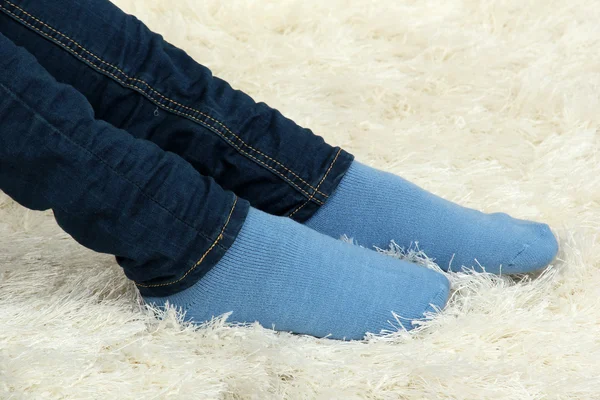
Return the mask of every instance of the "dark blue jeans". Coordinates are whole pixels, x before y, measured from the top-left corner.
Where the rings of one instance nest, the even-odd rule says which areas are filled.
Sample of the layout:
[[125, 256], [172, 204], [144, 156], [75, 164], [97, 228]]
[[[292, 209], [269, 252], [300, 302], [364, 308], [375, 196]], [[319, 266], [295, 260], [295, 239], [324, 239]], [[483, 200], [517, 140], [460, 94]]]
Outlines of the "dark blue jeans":
[[350, 153], [329, 145], [308, 129], [299, 126], [274, 109], [235, 89], [144, 25], [134, 17], [123, 12], [107, 0], [0, 0], [0, 189], [26, 207], [39, 210], [52, 209], [58, 224], [84, 246], [96, 251], [115, 255], [127, 277], [135, 282], [142, 295], [165, 296], [190, 287], [214, 265], [234, 241], [250, 206], [303, 223], [329, 198], [354, 158]]

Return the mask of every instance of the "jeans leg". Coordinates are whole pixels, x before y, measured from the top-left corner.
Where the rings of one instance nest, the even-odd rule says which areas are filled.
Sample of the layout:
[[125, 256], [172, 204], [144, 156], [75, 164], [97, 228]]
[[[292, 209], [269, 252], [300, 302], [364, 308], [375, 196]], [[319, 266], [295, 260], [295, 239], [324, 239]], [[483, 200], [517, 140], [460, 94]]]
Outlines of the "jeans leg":
[[288, 216], [300, 222], [306, 221], [326, 201], [351, 164], [353, 156], [341, 149], [332, 147], [308, 129], [302, 128], [276, 110], [263, 103], [257, 103], [245, 93], [235, 90], [226, 82], [212, 75], [211, 71], [149, 29], [135, 17], [126, 14], [107, 0], [0, 0], [0, 31], [16, 43], [31, 52], [58, 81], [70, 84], [87, 97], [97, 117], [131, 133], [135, 137], [151, 140], [162, 148], [180, 155], [201, 173], [212, 177], [223, 187], [250, 201], [253, 206], [271, 214]]
[[219, 260], [234, 240], [250, 208], [248, 202], [223, 189], [212, 179], [201, 175], [181, 157], [163, 150], [150, 141], [135, 138], [128, 133], [94, 117], [94, 111], [84, 96], [71, 86], [57, 82], [26, 50], [16, 45], [0, 33], [0, 188], [22, 205], [37, 210], [52, 209], [61, 227], [83, 245], [95, 251], [116, 255], [127, 276], [135, 282], [142, 295], [166, 296], [190, 287]]

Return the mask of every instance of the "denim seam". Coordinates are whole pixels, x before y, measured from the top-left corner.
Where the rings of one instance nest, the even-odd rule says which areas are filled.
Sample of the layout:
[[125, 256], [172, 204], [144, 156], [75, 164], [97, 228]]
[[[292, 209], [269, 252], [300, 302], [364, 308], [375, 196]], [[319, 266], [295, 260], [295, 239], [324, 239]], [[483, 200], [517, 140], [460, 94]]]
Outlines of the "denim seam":
[[136, 286], [149, 288], [152, 287], [159, 287], [171, 285], [177, 283], [181, 281], [199, 265], [203, 262], [205, 258], [213, 249], [223, 237], [224, 232], [229, 223], [234, 210], [237, 203], [237, 196], [235, 196], [233, 204], [227, 219], [223, 226], [221, 231], [217, 238], [214, 242], [196, 263], [181, 277], [177, 280], [172, 282], [167, 283], [150, 285], [146, 285], [134, 282]]
[[[124, 85], [133, 89], [136, 89], [160, 106], [184, 116], [191, 118], [216, 133], [230, 144], [241, 153], [251, 158], [275, 173], [302, 192], [305, 196], [319, 204], [324, 203], [315, 197], [316, 193], [328, 199], [328, 195], [319, 191], [291, 170], [281, 163], [256, 149], [246, 143], [237, 135], [221, 122], [205, 113], [186, 106], [166, 97], [156, 90], [146, 82], [140, 79], [131, 77], [117, 67], [103, 60], [91, 52], [69, 37], [32, 15], [23, 9], [9, 1], [4, 1], [52, 31], [63, 37], [92, 57], [121, 73], [127, 81], [139, 82], [144, 85], [151, 91], [165, 100], [185, 109], [208, 118], [224, 128], [230, 134], [238, 140], [241, 144], [257, 154], [273, 162], [288, 172], [313, 191], [316, 192], [310, 194], [303, 190], [277, 169], [268, 165], [264, 162], [244, 151], [234, 143], [222, 132], [209, 125], [205, 122], [189, 114], [171, 108], [151, 96], [138, 86], [127, 83], [110, 72], [97, 65], [93, 66], [111, 76]], [[10, 10], [0, 5], [1, 8], [14, 17], [46, 37], [59, 43], [64, 48], [80, 59], [93, 64], [93, 61], [84, 59], [80, 54], [78, 54], [59, 39], [49, 35], [17, 15]]]
[[[209, 238], [205, 234], [192, 225], [191, 225], [177, 216], [150, 195], [145, 192], [138, 184], [132, 181], [125, 176], [121, 174], [116, 170], [100, 156], [82, 145], [67, 135], [66, 135], [49, 121], [41, 115], [37, 113], [30, 107], [28, 103], [23, 100], [8, 87], [1, 83], [0, 86], [2, 88], [16, 100], [32, 112], [35, 117], [39, 119], [67, 140], [98, 160], [114, 173], [121, 178], [138, 189], [142, 195], [150, 200], [160, 208], [165, 211], [171, 216], [193, 230], [199, 235], [207, 240], [212, 241], [214, 240]], [[217, 242], [219, 238], [218, 236], [214, 241]]]
[[[332, 169], [333, 166], [341, 153], [342, 149], [340, 148], [337, 153], [325, 174], [317, 186], [317, 189], [321, 186]], [[305, 206], [313, 199], [309, 198], [308, 200], [291, 213], [288, 217], [290, 218]]]

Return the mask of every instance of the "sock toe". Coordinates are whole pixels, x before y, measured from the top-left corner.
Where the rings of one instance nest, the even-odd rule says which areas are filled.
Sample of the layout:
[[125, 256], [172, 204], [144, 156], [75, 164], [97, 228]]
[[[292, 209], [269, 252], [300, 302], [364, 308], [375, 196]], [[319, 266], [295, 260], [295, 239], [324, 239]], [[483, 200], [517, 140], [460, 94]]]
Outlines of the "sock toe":
[[[429, 299], [424, 306], [423, 311], [419, 314], [421, 319], [425, 313], [436, 313], [444, 309], [448, 301], [450, 293], [450, 283], [446, 276], [435, 272], [435, 276], [430, 277], [431, 283], [429, 289]], [[428, 270], [434, 272], [436, 271]]]
[[547, 224], [535, 224], [535, 232], [533, 238], [529, 243], [524, 245], [521, 249], [506, 266], [503, 272], [508, 274], [513, 273], [525, 273], [534, 271], [545, 267], [551, 263], [555, 258], [558, 252], [559, 245], [555, 236]]
[[433, 296], [431, 301], [430, 301], [428, 309], [425, 310], [425, 312], [435, 312], [440, 311], [444, 309], [449, 299], [450, 293], [450, 283], [448, 279], [444, 277], [444, 281], [441, 285], [437, 293]]
[[[398, 295], [394, 301], [398, 303], [396, 308], [391, 309], [384, 307], [381, 308], [387, 312], [386, 318], [378, 318], [378, 323], [375, 323], [366, 330], [373, 333], [378, 333], [384, 329], [389, 331], [393, 325], [401, 329], [411, 330], [416, 327], [415, 322], [426, 320], [425, 314], [436, 314], [444, 309], [448, 301], [450, 293], [450, 283], [446, 276], [433, 270], [421, 267], [416, 270], [414, 265], [410, 264], [406, 266], [413, 269], [418, 275], [418, 285], [412, 288], [412, 292], [404, 294], [409, 296], [412, 300], [409, 306], [405, 302], [401, 303], [397, 301], [404, 297]], [[387, 326], [381, 326], [381, 321], [391, 320], [392, 324]], [[390, 311], [392, 311], [396, 314], [397, 320], [392, 322], [392, 315]], [[403, 285], [400, 282], [398, 286]], [[397, 325], [400, 323], [401, 327]]]

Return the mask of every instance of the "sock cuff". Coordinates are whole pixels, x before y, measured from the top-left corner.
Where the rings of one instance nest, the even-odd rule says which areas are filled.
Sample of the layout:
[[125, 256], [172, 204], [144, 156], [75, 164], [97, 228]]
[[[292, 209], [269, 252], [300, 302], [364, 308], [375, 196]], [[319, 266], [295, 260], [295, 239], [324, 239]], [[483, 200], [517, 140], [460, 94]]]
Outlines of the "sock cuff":
[[320, 208], [315, 214], [312, 219], [314, 223], [315, 215], [322, 215], [324, 211], [333, 207], [335, 208], [339, 207], [346, 208], [345, 203], [360, 200], [365, 197], [370, 197], [372, 189], [370, 183], [373, 182], [374, 174], [378, 171], [366, 165], [354, 160], [327, 201]]

